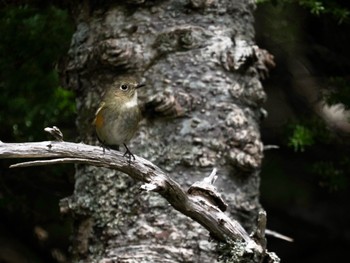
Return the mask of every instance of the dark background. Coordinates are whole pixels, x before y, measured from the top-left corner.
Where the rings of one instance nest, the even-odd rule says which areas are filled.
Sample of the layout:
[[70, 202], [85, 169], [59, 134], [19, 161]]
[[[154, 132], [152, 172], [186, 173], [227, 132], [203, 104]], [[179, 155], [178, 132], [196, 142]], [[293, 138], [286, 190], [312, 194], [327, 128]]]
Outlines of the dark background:
[[[268, 214], [268, 228], [295, 239], [292, 243], [268, 236], [268, 249], [277, 253], [283, 262], [335, 262], [343, 258], [350, 242], [350, 229], [348, 225], [350, 217], [347, 201], [349, 197], [349, 130], [329, 123], [318, 113], [310, 102], [310, 84], [313, 96], [330, 103], [343, 103], [346, 110], [349, 106], [349, 32], [349, 17], [343, 19], [331, 12], [322, 12], [317, 15], [311, 8], [281, 0], [260, 4], [256, 12], [256, 41], [259, 47], [266, 49], [275, 56], [276, 68], [270, 72], [270, 77], [262, 82], [269, 97], [265, 105], [270, 116], [261, 123], [262, 138], [265, 145], [278, 145], [279, 149], [266, 151], [261, 174], [261, 201]], [[67, 141], [76, 141], [74, 94], [60, 87], [59, 75], [56, 70], [61, 58], [67, 51], [74, 28], [65, 2], [53, 1], [53, 5], [39, 1], [19, 1], [15, 4], [4, 1], [0, 4], [0, 79], [1, 96], [0, 101], [0, 140], [6, 142], [37, 141], [49, 139], [43, 131], [43, 127], [55, 125], [62, 130]], [[74, 165], [19, 169], [7, 169], [14, 160], [0, 160], [0, 263], [43, 262], [67, 262], [67, 254], [72, 223], [71, 218], [62, 218], [58, 210], [59, 199], [71, 195], [74, 185]], [[299, 61], [308, 69], [302, 74], [290, 64], [293, 59]], [[346, 1], [327, 1], [349, 10]], [[306, 132], [297, 134], [297, 127]], [[333, 96], [323, 97], [325, 91]]]

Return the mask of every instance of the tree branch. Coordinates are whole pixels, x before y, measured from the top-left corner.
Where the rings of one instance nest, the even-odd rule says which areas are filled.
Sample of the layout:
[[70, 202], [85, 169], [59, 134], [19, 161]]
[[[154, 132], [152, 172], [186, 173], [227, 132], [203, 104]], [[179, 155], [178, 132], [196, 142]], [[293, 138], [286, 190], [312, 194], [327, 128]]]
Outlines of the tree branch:
[[112, 150], [103, 151], [101, 147], [83, 144], [57, 141], [42, 141], [44, 142], [21, 143], [4, 143], [0, 142], [0, 158], [47, 158], [44, 160], [39, 160], [14, 164], [9, 167], [13, 168], [56, 164], [63, 163], [81, 163], [118, 170], [145, 184], [141, 186], [142, 190], [158, 192], [162, 196], [177, 210], [196, 221], [206, 228], [211, 234], [215, 238], [220, 241], [243, 239], [247, 244], [247, 249], [253, 249], [262, 252], [262, 247], [254, 241], [237, 221], [229, 218], [224, 212], [226, 203], [221, 199], [220, 194], [216, 192], [216, 188], [212, 185], [216, 177], [216, 170], [213, 171], [210, 176], [199, 182], [194, 183], [187, 192], [175, 181], [159, 168], [147, 160], [135, 155], [135, 160], [130, 162], [120, 152]]

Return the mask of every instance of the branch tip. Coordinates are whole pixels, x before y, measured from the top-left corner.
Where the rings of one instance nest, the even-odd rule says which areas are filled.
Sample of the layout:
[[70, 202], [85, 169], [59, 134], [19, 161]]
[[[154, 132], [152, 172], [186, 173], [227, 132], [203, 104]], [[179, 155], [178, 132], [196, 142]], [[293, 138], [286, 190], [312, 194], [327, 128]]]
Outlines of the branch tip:
[[290, 237], [285, 235], [272, 230], [266, 229], [265, 232], [266, 235], [269, 235], [282, 240], [289, 242], [294, 242], [294, 239]]
[[269, 150], [279, 149], [280, 147], [277, 145], [265, 145], [263, 148], [264, 151]]
[[214, 167], [210, 175], [206, 178], [204, 179], [208, 179], [210, 183], [210, 184], [214, 184], [218, 177], [216, 174], [217, 172], [217, 168]]
[[52, 128], [48, 127], [44, 128], [44, 132], [45, 131], [52, 135], [57, 141], [61, 141], [62, 143], [63, 139], [63, 134], [58, 127], [54, 126]]

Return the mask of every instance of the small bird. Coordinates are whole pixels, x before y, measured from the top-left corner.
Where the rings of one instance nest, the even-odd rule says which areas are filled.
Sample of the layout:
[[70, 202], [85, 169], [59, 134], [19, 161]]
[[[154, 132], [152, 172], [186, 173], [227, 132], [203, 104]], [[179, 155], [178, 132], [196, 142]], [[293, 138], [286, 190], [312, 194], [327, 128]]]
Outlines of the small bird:
[[141, 112], [138, 104], [137, 93], [137, 89], [146, 85], [136, 82], [134, 79], [129, 78], [115, 82], [107, 91], [103, 97], [95, 116], [94, 123], [99, 141], [102, 143], [103, 148], [112, 148], [118, 150], [120, 145], [123, 144], [126, 149], [124, 156], [128, 155], [129, 162], [132, 156], [135, 161], [134, 156], [128, 148], [126, 144], [131, 140], [137, 130], [139, 122], [141, 119]]

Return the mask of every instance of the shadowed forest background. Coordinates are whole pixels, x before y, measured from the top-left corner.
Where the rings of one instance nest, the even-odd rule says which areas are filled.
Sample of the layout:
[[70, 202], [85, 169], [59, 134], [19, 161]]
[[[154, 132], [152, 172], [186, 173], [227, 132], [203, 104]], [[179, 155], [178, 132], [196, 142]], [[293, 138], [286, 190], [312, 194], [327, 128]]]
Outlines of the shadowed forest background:
[[[283, 0], [279, 1], [260, 1], [256, 13], [256, 41], [260, 47], [268, 50], [275, 58], [276, 66], [263, 83], [268, 96], [265, 107], [269, 117], [263, 121], [261, 129], [264, 145], [278, 145], [279, 149], [266, 150], [261, 173], [261, 201], [268, 214], [268, 228], [293, 238], [295, 242], [291, 243], [268, 236], [269, 249], [276, 252], [283, 262], [328, 262], [342, 258], [350, 237], [348, 222], [350, 218], [347, 202], [349, 198], [349, 179], [350, 163], [348, 146], [350, 129], [348, 109], [350, 105], [350, 53], [348, 48], [349, 36], [349, 3], [340, 0], [326, 1], [294, 1]], [[49, 139], [43, 131], [44, 127], [56, 125], [61, 129], [67, 141], [78, 141], [75, 129], [75, 102], [73, 93], [60, 87], [59, 74], [56, 69], [69, 47], [71, 36], [74, 30], [66, 4], [53, 1], [49, 4], [38, 1], [19, 1], [15, 4], [4, 1], [0, 5], [0, 84], [2, 96], [0, 96], [0, 140], [6, 142], [39, 141]], [[11, 160], [1, 160], [0, 181], [0, 262], [66, 262], [72, 221], [67, 218], [62, 218], [58, 210], [58, 202], [62, 198], [70, 195], [73, 190], [74, 165], [8, 170]]]

